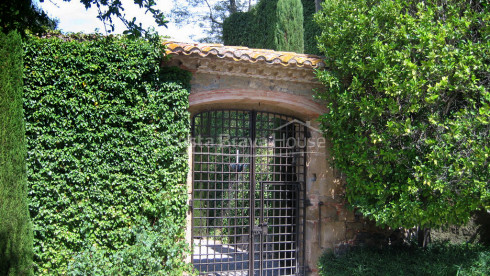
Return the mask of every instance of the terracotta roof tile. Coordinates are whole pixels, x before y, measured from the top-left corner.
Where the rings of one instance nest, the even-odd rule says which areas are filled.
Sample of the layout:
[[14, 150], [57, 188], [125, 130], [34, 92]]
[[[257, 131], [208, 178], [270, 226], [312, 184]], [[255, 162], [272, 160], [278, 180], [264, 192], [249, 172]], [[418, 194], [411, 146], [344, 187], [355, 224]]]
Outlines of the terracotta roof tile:
[[290, 66], [312, 68], [323, 68], [325, 65], [321, 57], [307, 54], [300, 54], [292, 52], [285, 52], [263, 49], [254, 49], [238, 46], [225, 46], [221, 44], [187, 43], [175, 42], [169, 41], [163, 43], [167, 46], [166, 50], [167, 54], [188, 55], [197, 55], [202, 57], [215, 56], [219, 58], [230, 59], [237, 61], [244, 61], [252, 63], [263, 62], [270, 64], [279, 64], [285, 66]]

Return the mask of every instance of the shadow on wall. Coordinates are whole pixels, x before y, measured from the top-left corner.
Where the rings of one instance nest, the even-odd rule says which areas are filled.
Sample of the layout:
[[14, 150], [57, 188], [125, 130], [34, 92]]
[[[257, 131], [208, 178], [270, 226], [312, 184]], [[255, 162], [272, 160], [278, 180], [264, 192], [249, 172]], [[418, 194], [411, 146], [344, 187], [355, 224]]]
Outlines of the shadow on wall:
[[484, 211], [480, 211], [475, 214], [475, 222], [478, 226], [477, 231], [478, 236], [479, 234], [479, 242], [487, 246], [490, 246], [490, 211], [488, 211], [482, 210]]
[[431, 230], [431, 236], [434, 241], [449, 241], [452, 243], [480, 243], [486, 245], [490, 245], [490, 213], [485, 210], [474, 212], [472, 219], [464, 226], [449, 226]]
[[[365, 246], [373, 248], [384, 248], [392, 246], [397, 246], [406, 245], [408, 241], [415, 238], [416, 229], [397, 229], [383, 228], [376, 226], [375, 222], [362, 218], [357, 218], [356, 221], [347, 225], [347, 231], [351, 237], [349, 243], [338, 245], [335, 249], [335, 254], [342, 254], [350, 251], [353, 247], [360, 246]], [[448, 241], [455, 244], [466, 243], [479, 243], [490, 247], [490, 212], [483, 210], [474, 213], [472, 218], [467, 225], [461, 226], [449, 226], [437, 229], [431, 229], [431, 241]]]

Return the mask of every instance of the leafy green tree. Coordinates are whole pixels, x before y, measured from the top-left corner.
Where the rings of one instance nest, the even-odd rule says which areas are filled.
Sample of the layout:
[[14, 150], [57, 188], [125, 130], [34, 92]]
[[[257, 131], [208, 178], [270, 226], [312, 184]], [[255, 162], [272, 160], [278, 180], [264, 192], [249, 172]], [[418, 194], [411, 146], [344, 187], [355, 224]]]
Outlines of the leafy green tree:
[[[145, 30], [140, 23], [138, 23], [136, 18], [128, 19], [125, 17], [124, 10], [125, 10], [121, 0], [80, 0], [81, 3], [85, 5], [86, 9], [88, 9], [94, 6], [97, 8], [98, 12], [97, 18], [101, 20], [104, 24], [106, 26], [106, 32], [113, 32], [114, 30], [113, 17], [118, 18], [125, 25], [127, 29], [124, 33], [129, 35], [138, 37], [151, 35], [151, 30]], [[156, 0], [133, 0], [134, 4], [138, 6], [140, 9], [144, 9], [146, 13], [150, 13], [158, 26], [166, 26], [167, 21], [165, 19], [163, 12], [155, 8]], [[72, 1], [70, 0], [62, 0], [65, 1]]]
[[[7, 32], [11, 30], [17, 30], [21, 32], [28, 30], [38, 33], [42, 32], [46, 29], [52, 29], [56, 26], [56, 22], [52, 20], [40, 9], [33, 5], [32, 0], [8, 0], [0, 3], [0, 28]], [[138, 37], [145, 36], [151, 36], [151, 31], [143, 28], [141, 24], [137, 22], [136, 18], [126, 19], [124, 12], [125, 8], [120, 0], [79, 0], [87, 9], [95, 7], [98, 11], [98, 18], [103, 22], [107, 33], [114, 32], [114, 27], [113, 18], [117, 18], [121, 20], [127, 29], [124, 34], [126, 34]], [[151, 14], [159, 26], [166, 26], [166, 22], [163, 12], [155, 8], [156, 0], [133, 0], [135, 4], [146, 12]], [[62, 0], [69, 3], [72, 0]], [[44, 0], [39, 1], [44, 3]]]
[[325, 54], [328, 69], [317, 73], [327, 90], [318, 95], [328, 103], [329, 112], [320, 118], [333, 145], [334, 164], [347, 175], [346, 195], [349, 202], [366, 216], [375, 219], [378, 223], [395, 227], [433, 227], [448, 224], [464, 224], [477, 209], [490, 209], [490, 138], [490, 49], [489, 6], [487, 1], [441, 0], [412, 1], [394, 0], [331, 0], [323, 3], [323, 8], [315, 17], [323, 32], [319, 38], [320, 50]]
[[41, 10], [32, 4], [32, 0], [8, 0], [0, 2], [0, 29], [6, 34], [13, 30], [17, 30], [23, 34], [26, 29], [36, 33], [42, 32], [46, 28], [55, 28], [56, 22], [52, 20]]
[[26, 151], [25, 126], [23, 114], [22, 82], [22, 51], [20, 35], [16, 32], [12, 32], [7, 35], [0, 31], [0, 90], [0, 275], [32, 275], [33, 237], [32, 226], [28, 211], [26, 165]]

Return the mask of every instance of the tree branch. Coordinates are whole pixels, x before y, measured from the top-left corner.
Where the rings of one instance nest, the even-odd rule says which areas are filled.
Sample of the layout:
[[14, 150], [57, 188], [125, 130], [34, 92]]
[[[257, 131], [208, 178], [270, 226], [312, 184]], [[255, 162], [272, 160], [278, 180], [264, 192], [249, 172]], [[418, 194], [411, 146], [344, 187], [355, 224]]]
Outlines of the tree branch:
[[216, 20], [216, 18], [214, 18], [212, 8], [208, 1], [209, 0], [205, 0], [205, 2], [207, 5], [209, 9], [209, 17], [212, 22], [221, 26], [223, 25], [223, 23]]

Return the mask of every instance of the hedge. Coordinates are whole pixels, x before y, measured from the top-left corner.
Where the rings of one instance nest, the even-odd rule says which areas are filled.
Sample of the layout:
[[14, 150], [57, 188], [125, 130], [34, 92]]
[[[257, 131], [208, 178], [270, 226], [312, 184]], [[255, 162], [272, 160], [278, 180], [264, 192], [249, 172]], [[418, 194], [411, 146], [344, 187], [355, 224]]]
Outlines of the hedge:
[[0, 31], [0, 87], [0, 275], [32, 275], [32, 225], [29, 217], [27, 195], [26, 160], [26, 149], [25, 128], [23, 116], [22, 83], [22, 45], [20, 35], [12, 30], [8, 35]]
[[[28, 154], [27, 160], [30, 203], [30, 211], [34, 226], [34, 248], [36, 273], [43, 275], [61, 274], [80, 275], [180, 275], [186, 267], [183, 260], [187, 247], [184, 239], [186, 208], [186, 178], [188, 163], [186, 139], [189, 133], [188, 94], [188, 83], [170, 81], [159, 66], [164, 57], [162, 49], [144, 40], [133, 40], [123, 37], [104, 37], [96, 35], [74, 35], [69, 37], [55, 36], [45, 38], [30, 37], [25, 44], [24, 68], [25, 96], [24, 100]], [[171, 79], [178, 75], [170, 71]]]
[[318, 261], [319, 275], [324, 276], [343, 276], [414, 275], [440, 276], [457, 275], [489, 275], [490, 271], [490, 248], [479, 245], [467, 244], [453, 244], [437, 242], [432, 244], [427, 248], [422, 248], [414, 246], [410, 247], [395, 247], [382, 249], [378, 249], [367, 247], [357, 247], [346, 253], [341, 255], [336, 255], [330, 251], [325, 252]]

